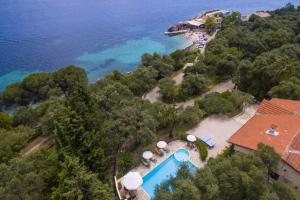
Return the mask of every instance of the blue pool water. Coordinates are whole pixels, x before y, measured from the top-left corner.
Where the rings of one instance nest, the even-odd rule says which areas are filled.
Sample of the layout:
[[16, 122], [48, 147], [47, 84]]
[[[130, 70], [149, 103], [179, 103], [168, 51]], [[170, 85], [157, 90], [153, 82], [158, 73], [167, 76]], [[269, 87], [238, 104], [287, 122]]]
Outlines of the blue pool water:
[[0, 91], [9, 83], [21, 80], [30, 73], [38, 71], [52, 71], [63, 66], [74, 64], [84, 68], [88, 72], [89, 80], [94, 81], [114, 69], [125, 72], [134, 70], [140, 61], [140, 57], [143, 53], [152, 52], [167, 53], [176, 49], [186, 47], [186, 41], [181, 37], [175, 37], [171, 38], [164, 36], [163, 32], [171, 25], [181, 20], [192, 17], [201, 12], [212, 9], [238, 10], [244, 14], [260, 10], [265, 10], [279, 8], [289, 2], [300, 5], [300, 0], [180, 0], [54, 0], [2, 0], [0, 4]]
[[[192, 173], [196, 173], [196, 167], [189, 161], [187, 161], [189, 157], [189, 153], [187, 150], [183, 149], [179, 149], [167, 159], [143, 177], [143, 181], [142, 188], [148, 193], [151, 198], [154, 197], [155, 187], [163, 182], [167, 180], [172, 176], [174, 177], [176, 174], [181, 165], [187, 165]], [[186, 162], [181, 162], [177, 160], [179, 157], [179, 160], [183, 160]]]

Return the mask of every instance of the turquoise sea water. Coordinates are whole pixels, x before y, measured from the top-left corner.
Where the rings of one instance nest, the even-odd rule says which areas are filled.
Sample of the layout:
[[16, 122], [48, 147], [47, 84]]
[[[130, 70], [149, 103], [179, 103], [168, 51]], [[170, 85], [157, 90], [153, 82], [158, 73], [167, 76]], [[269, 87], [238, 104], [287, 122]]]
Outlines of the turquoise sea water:
[[171, 38], [164, 36], [163, 32], [171, 25], [183, 19], [190, 18], [201, 12], [212, 9], [238, 10], [245, 14], [259, 10], [270, 10], [281, 7], [289, 2], [300, 5], [300, 0], [208, 0], [117, 0], [32, 0], [1, 1], [0, 8], [0, 91], [9, 83], [20, 80], [30, 73], [38, 71], [52, 71], [60, 67], [73, 64], [83, 67], [87, 71], [90, 81], [94, 81], [114, 69], [126, 72], [134, 70], [139, 62], [142, 54], [146, 52], [157, 52], [165, 54], [179, 48], [187, 47], [186, 41], [181, 37], [175, 37]]
[[[188, 166], [191, 173], [195, 173], [196, 171], [196, 167], [190, 161], [182, 162], [181, 162], [176, 159], [177, 157], [179, 158], [185, 160], [189, 160], [189, 153], [187, 150], [183, 149], [179, 149], [172, 155], [151, 171], [146, 175], [143, 178], [143, 182], [142, 186], [143, 190], [147, 192], [152, 199], [155, 195], [155, 189], [158, 185], [171, 178], [172, 177], [176, 176], [176, 174], [178, 170], [182, 165], [186, 165]], [[176, 158], [176, 156], [174, 155], [178, 154]]]

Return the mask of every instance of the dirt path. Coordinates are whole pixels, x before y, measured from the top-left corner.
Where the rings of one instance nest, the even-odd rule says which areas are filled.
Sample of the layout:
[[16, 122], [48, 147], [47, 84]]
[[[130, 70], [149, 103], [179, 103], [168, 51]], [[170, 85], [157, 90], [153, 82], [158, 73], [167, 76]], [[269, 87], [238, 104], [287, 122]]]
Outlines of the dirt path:
[[193, 106], [195, 101], [196, 100], [204, 98], [207, 95], [211, 93], [217, 92], [220, 93], [227, 91], [232, 91], [234, 89], [235, 85], [232, 81], [233, 80], [228, 80], [230, 81], [223, 82], [219, 84], [216, 85], [207, 92], [198, 97], [194, 98], [184, 102], [176, 103], [176, 107], [181, 107], [185, 108], [189, 106]]
[[[149, 91], [148, 93], [144, 94], [142, 98], [145, 99], [149, 100], [152, 103], [158, 102], [162, 102], [161, 97], [160, 90], [158, 86]], [[210, 90], [209, 93], [213, 92], [223, 92], [228, 90], [233, 89], [234, 85], [231, 80], [230, 82], [228, 81], [229, 82], [222, 83], [218, 85], [217, 85]], [[175, 85], [177, 86], [181, 84], [183, 80], [184, 74], [184, 70], [188, 67], [193, 65], [195, 63], [187, 63], [179, 72], [178, 74], [173, 77], [174, 82], [175, 80]], [[184, 106], [182, 107], [192, 106], [197, 98], [184, 102], [175, 104], [177, 107]], [[201, 53], [204, 54], [206, 47], [209, 42], [214, 39], [217, 33], [216, 31], [208, 40], [205, 46], [205, 47], [200, 50]], [[206, 93], [202, 95], [201, 94], [200, 98], [204, 98], [202, 97], [208, 94], [208, 93]]]
[[21, 157], [22, 156], [26, 156], [35, 151], [43, 147], [49, 148], [50, 147], [54, 144], [54, 139], [52, 137], [48, 136], [47, 137], [43, 136], [38, 136], [38, 137], [29, 142], [20, 152]]
[[[161, 100], [161, 96], [159, 87], [158, 86], [154, 88], [149, 92], [147, 93], [143, 96], [143, 99], [147, 99], [148, 100], [152, 103], [157, 102], [162, 102]], [[184, 74], [184, 70], [188, 67], [193, 65], [193, 63], [187, 63], [179, 72], [179, 73], [172, 78], [175, 82], [175, 84], [176, 86], [181, 84], [183, 80]]]

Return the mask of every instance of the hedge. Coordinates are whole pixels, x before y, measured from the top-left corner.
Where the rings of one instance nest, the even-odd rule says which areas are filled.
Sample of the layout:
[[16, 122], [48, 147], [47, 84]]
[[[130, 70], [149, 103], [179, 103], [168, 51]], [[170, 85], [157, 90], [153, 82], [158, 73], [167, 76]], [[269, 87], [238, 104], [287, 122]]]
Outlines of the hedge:
[[205, 161], [208, 155], [208, 151], [207, 146], [203, 141], [199, 140], [197, 140], [196, 143], [196, 145], [199, 151], [200, 155], [200, 159], [203, 161]]

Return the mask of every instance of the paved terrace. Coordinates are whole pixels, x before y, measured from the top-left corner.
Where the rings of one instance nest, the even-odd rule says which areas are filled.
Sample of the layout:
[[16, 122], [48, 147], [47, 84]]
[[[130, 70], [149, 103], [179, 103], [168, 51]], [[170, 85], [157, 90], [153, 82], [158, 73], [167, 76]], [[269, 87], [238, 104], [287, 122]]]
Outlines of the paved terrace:
[[[137, 171], [143, 176], [144, 176], [161, 163], [165, 160], [178, 149], [180, 148], [184, 148], [190, 151], [190, 158], [192, 163], [198, 168], [199, 168], [204, 165], [202, 161], [200, 161], [200, 155], [196, 147], [192, 150], [187, 146], [187, 142], [179, 140], [177, 140], [169, 143], [168, 142], [168, 147], [170, 150], [170, 152], [168, 153], [164, 153], [164, 156], [156, 156], [157, 162], [155, 163], [151, 162], [151, 167], [149, 168], [141, 164], [137, 167], [130, 171]], [[137, 195], [137, 199], [140, 200], [150, 200], [150, 198], [146, 192], [140, 187], [139, 188], [136, 193]], [[118, 182], [122, 181], [123, 177], [119, 179]]]
[[[197, 125], [188, 131], [188, 133], [199, 137], [203, 135], [207, 135], [213, 138], [216, 143], [214, 148], [208, 150], [208, 156], [207, 160], [211, 157], [215, 157], [222, 152], [230, 144], [226, 141], [240, 128], [252, 117], [253, 117], [257, 109], [257, 105], [253, 105], [246, 108], [243, 112], [236, 116], [231, 118], [224, 116], [210, 116], [203, 120]], [[197, 148], [190, 150], [187, 146], [187, 141], [176, 140], [169, 143], [168, 145], [170, 152], [161, 157], [157, 156], [157, 163], [151, 162], [151, 166], [150, 168], [140, 165], [131, 171], [138, 171], [143, 177], [154, 168], [162, 162], [170, 155], [180, 148], [184, 148], [189, 150], [191, 160], [198, 169], [204, 167], [205, 163], [200, 160], [199, 155]], [[138, 200], [150, 200], [150, 198], [146, 192], [140, 187], [136, 192]], [[118, 182], [122, 181], [123, 177], [118, 180]]]

